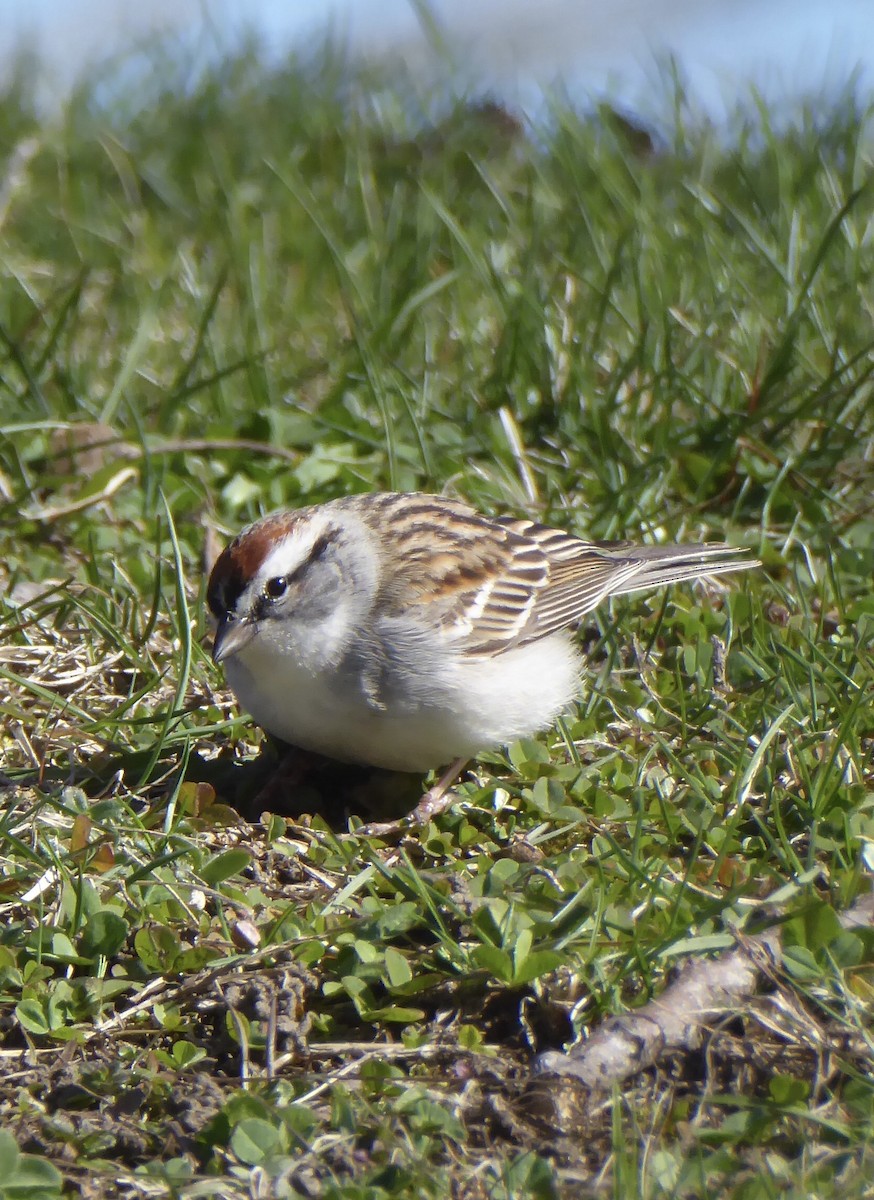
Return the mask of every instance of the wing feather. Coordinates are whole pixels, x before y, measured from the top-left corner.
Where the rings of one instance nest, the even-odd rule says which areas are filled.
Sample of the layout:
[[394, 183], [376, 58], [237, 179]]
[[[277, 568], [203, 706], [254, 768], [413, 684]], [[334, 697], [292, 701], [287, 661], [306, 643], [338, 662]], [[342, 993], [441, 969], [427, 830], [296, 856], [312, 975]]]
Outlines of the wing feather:
[[420, 605], [425, 618], [439, 627], [447, 638], [468, 656], [491, 656], [574, 626], [607, 597], [701, 577], [748, 569], [759, 565], [755, 559], [743, 557], [744, 552], [722, 543], [641, 546], [625, 542], [587, 542], [564, 531], [524, 519], [484, 517], [463, 503], [442, 497], [386, 493], [368, 519], [392, 540], [391, 564], [379, 597], [387, 611], [406, 612]]

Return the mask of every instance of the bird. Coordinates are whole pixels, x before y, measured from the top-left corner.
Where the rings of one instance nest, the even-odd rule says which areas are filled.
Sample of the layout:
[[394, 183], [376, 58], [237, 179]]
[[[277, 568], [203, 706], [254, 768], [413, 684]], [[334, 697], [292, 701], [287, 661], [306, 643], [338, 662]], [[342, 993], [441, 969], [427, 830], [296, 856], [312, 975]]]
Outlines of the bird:
[[500, 747], [549, 728], [580, 694], [583, 661], [572, 634], [584, 616], [609, 597], [761, 565], [746, 552], [722, 543], [640, 545], [625, 541], [590, 541], [524, 517], [485, 515], [457, 498], [421, 493], [376, 492], [356, 494], [266, 516], [245, 527], [219, 555], [208, 578], [207, 603], [216, 624], [212, 655], [243, 709], [269, 733], [287, 743], [344, 762], [416, 773], [450, 765], [435, 787], [426, 792], [412, 817], [422, 821], [448, 806], [448, 786], [478, 752]]

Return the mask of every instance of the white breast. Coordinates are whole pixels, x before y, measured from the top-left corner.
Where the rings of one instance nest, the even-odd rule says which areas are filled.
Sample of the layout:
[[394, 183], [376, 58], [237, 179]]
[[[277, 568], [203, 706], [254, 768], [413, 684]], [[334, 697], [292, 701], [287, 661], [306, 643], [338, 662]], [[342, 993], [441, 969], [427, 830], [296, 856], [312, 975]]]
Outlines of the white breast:
[[580, 658], [568, 634], [560, 633], [492, 658], [468, 659], [444, 647], [438, 660], [428, 657], [424, 671], [416, 675], [406, 664], [393, 679], [384, 708], [378, 708], [356, 680], [324, 666], [318, 671], [306, 668], [267, 638], [257, 637], [243, 652], [225, 661], [227, 679], [243, 708], [268, 732], [292, 744], [338, 759], [401, 771], [420, 772], [515, 740], [545, 728], [573, 701], [579, 690]]

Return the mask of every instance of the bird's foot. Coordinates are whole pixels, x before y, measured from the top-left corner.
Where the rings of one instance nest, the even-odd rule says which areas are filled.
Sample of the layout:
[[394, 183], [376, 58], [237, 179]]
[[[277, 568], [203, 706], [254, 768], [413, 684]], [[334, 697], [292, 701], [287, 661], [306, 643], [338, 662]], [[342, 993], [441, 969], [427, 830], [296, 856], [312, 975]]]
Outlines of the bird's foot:
[[468, 759], [456, 759], [435, 784], [424, 793], [415, 808], [406, 816], [390, 822], [371, 822], [359, 828], [356, 833], [361, 836], [385, 837], [400, 836], [428, 823], [432, 818], [441, 814], [450, 807], [456, 798], [455, 793], [450, 790], [451, 785], [460, 775], [467, 763]]

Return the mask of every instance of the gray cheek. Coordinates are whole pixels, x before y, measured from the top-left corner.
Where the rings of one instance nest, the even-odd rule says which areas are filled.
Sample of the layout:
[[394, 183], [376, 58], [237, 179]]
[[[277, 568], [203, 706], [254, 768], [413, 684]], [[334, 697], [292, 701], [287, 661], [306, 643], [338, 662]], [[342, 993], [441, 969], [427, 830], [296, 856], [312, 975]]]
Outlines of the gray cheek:
[[336, 609], [342, 593], [339, 571], [332, 563], [314, 563], [303, 578], [291, 587], [290, 591], [272, 615], [281, 618], [291, 618], [306, 623], [325, 619]]

